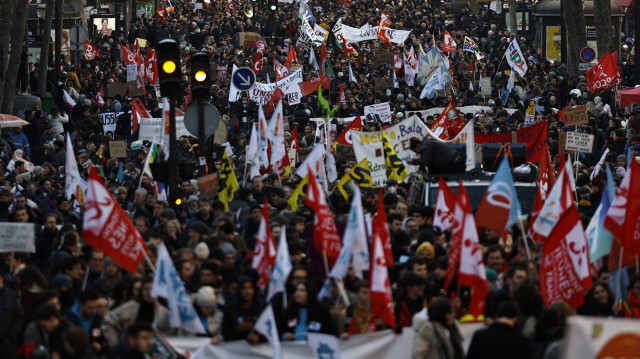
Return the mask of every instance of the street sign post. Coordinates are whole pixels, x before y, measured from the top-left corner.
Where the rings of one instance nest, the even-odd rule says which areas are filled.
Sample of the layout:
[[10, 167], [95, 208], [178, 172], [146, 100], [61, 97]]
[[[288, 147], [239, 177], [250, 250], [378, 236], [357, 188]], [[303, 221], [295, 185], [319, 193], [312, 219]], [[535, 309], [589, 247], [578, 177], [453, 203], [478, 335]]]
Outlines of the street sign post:
[[255, 74], [251, 68], [247, 67], [241, 67], [236, 70], [232, 75], [231, 81], [234, 87], [239, 91], [248, 91], [252, 89], [255, 84], [256, 80]]
[[[213, 134], [216, 130], [220, 121], [219, 112], [214, 106], [209, 103], [203, 103], [204, 125], [204, 136], [207, 137]], [[200, 137], [199, 128], [199, 122], [198, 124], [199, 116], [198, 103], [192, 103], [185, 112], [184, 119], [184, 124], [187, 130], [193, 135], [197, 137]]]
[[584, 47], [580, 52], [580, 57], [582, 61], [588, 63], [594, 60], [596, 55], [596, 53], [594, 49], [589, 47]]

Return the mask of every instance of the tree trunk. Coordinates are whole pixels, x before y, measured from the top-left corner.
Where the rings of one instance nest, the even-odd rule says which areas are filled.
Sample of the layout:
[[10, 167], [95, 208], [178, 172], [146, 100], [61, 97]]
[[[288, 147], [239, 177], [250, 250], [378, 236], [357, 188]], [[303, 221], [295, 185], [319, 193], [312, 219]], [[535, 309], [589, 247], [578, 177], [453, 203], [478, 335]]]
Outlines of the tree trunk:
[[572, 76], [579, 76], [578, 61], [577, 42], [572, 40], [577, 38], [576, 29], [576, 24], [574, 20], [574, 7], [573, 1], [563, 1], [563, 13], [564, 24], [566, 27], [566, 53], [562, 53], [562, 61], [566, 62], [569, 74]]
[[16, 85], [20, 64], [22, 60], [23, 43], [26, 38], [26, 23], [29, 4], [31, 0], [17, 0], [14, 15], [15, 21], [11, 29], [11, 55], [7, 70], [7, 75], [5, 78], [3, 98], [2, 109], [2, 113], [8, 114], [12, 114], [14, 98], [16, 93]]
[[57, 83], [61, 77], [61, 65], [63, 57], [62, 56], [62, 42], [63, 20], [64, 15], [63, 12], [63, 0], [56, 0], [55, 21], [55, 47], [54, 52], [55, 52], [53, 64], [54, 64], [54, 83], [58, 84]]
[[577, 52], [579, 53], [583, 48], [587, 46], [586, 27], [586, 23], [584, 13], [583, 0], [571, 0], [574, 12], [572, 17], [575, 19], [576, 32]]
[[[640, 6], [634, 6], [634, 27], [635, 39], [640, 39]], [[640, 58], [638, 59], [634, 59], [634, 76], [635, 84], [640, 84]], [[635, 51], [634, 54], [639, 51], [640, 44], [636, 43], [634, 47]]]
[[614, 39], [612, 31], [611, 12], [611, 4], [609, 0], [594, 0], [594, 23], [596, 28], [597, 42], [597, 53], [599, 57], [603, 56], [608, 51], [613, 51], [614, 47]]
[[4, 0], [2, 3], [2, 23], [0, 26], [0, 108], [2, 108], [2, 102], [5, 82], [6, 78], [9, 55], [8, 57], [11, 27], [12, 27], [14, 16], [15, 0]]
[[42, 38], [40, 59], [38, 83], [38, 87], [37, 92], [41, 98], [46, 95], [46, 87], [49, 62], [50, 43], [53, 16], [53, 12], [55, 4], [55, 0], [46, 0], [46, 11], [45, 20]]
[[[518, 32], [517, 23], [516, 8], [516, 4], [515, 0], [509, 0], [508, 3], [509, 8], [510, 32], [511, 34], [512, 32], [516, 36]], [[497, 6], [501, 6], [501, 2], [499, 2]]]

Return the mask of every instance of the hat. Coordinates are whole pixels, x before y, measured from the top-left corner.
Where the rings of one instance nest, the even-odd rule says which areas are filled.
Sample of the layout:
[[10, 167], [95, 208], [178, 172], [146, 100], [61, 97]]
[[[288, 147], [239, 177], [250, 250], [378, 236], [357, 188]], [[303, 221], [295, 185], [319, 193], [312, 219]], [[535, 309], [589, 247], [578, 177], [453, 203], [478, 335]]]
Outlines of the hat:
[[485, 272], [487, 281], [492, 282], [496, 281], [497, 279], [497, 273], [494, 269], [485, 267]]
[[582, 94], [581, 91], [579, 89], [574, 89], [570, 91], [570, 95], [582, 96], [580, 95]]
[[222, 246], [222, 248], [221, 248], [224, 255], [233, 254], [237, 254], [237, 251], [231, 242], [225, 242]]
[[242, 133], [237, 136], [237, 140], [246, 139], [246, 137], [247, 137], [245, 133]]
[[402, 285], [406, 287], [410, 286], [421, 285], [425, 285], [426, 283], [424, 278], [417, 274], [413, 273], [408, 273], [400, 281]]
[[198, 259], [201, 260], [206, 260], [208, 259], [210, 254], [210, 250], [208, 246], [205, 242], [200, 242], [195, 246], [194, 250]]
[[160, 217], [163, 218], [167, 218], [170, 220], [172, 220], [176, 218], [176, 214], [174, 210], [170, 208], [166, 208], [168, 209], [163, 210]]
[[137, 141], [132, 142], [131, 147], [132, 150], [138, 150], [142, 148], [143, 144], [143, 142], [139, 140]]
[[23, 150], [17, 149], [19, 150], [15, 150], [14, 153], [14, 157], [22, 157], [23, 155]]
[[90, 156], [89, 155], [87, 152], [83, 152], [85, 153], [81, 153], [78, 157], [80, 160], [80, 158], [89, 159]]
[[424, 243], [420, 244], [416, 250], [416, 254], [419, 254], [421, 251], [426, 250], [431, 254], [431, 258], [435, 258], [435, 250], [433, 246], [430, 242], [422, 242]]
[[617, 158], [617, 160], [621, 160], [625, 161], [626, 164], [627, 160], [627, 159], [625, 155], [619, 155]]
[[200, 221], [195, 221], [189, 225], [189, 229], [191, 229], [201, 234], [209, 235], [210, 231], [209, 227], [204, 223], [205, 222]]
[[212, 307], [217, 304], [217, 300], [214, 288], [210, 286], [202, 286], [198, 291], [195, 297], [195, 304], [201, 307]]
[[74, 286], [73, 285], [71, 279], [65, 274], [60, 273], [55, 276], [52, 281], [51, 284], [52, 289], [58, 289], [65, 286], [70, 288]]
[[188, 198], [188, 203], [197, 202], [198, 200], [198, 196], [194, 195], [190, 195]]

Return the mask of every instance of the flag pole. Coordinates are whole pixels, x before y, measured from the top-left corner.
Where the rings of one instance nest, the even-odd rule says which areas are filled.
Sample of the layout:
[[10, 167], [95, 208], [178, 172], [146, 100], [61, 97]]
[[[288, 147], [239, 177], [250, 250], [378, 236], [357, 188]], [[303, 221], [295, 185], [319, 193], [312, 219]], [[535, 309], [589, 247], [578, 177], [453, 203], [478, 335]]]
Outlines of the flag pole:
[[326, 251], [323, 247], [322, 254], [324, 267], [326, 275], [329, 276], [330, 271], [329, 270], [328, 260], [327, 257]]
[[530, 262], [532, 259], [532, 255], [531, 257], [530, 249], [528, 245], [527, 237], [525, 233], [523, 221], [521, 217], [519, 215], [519, 220], [520, 226], [519, 226], [521, 231], [522, 237], [526, 251], [528, 259]]
[[623, 251], [624, 247], [620, 246], [619, 258], [618, 263], [617, 283], [616, 286], [616, 295], [617, 297], [618, 291], [621, 291], [621, 277], [623, 269], [622, 267], [623, 255]]
[[85, 291], [88, 280], [90, 268], [90, 265], [87, 263], [85, 271], [81, 288], [82, 293], [83, 292]]

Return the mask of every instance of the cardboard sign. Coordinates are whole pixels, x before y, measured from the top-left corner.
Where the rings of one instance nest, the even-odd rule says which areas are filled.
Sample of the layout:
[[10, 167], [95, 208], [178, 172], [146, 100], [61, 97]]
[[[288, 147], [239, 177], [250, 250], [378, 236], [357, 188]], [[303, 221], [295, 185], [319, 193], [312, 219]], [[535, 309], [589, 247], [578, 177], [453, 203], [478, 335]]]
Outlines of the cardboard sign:
[[563, 109], [563, 121], [566, 126], [572, 126], [584, 124], [588, 124], [588, 117], [586, 105], [581, 105], [574, 107], [567, 107]]
[[484, 96], [491, 96], [492, 89], [491, 84], [491, 78], [489, 77], [484, 77], [480, 79], [480, 83], [481, 95]]
[[559, 134], [558, 149], [558, 153], [561, 154], [573, 154], [576, 152], [569, 150], [566, 149], [567, 136], [567, 132], [564, 132], [560, 131]]
[[336, 147], [336, 161], [340, 162], [343, 161], [356, 161], [355, 153], [353, 147], [354, 146], [337, 144]]
[[122, 97], [126, 96], [126, 95], [128, 88], [126, 83], [116, 82], [107, 85], [107, 94], [104, 95], [107, 97], [114, 98], [119, 95]]
[[216, 194], [218, 186], [218, 176], [217, 172], [212, 174], [200, 177], [197, 180], [198, 188], [201, 196], [204, 195], [208, 196], [213, 199]]
[[127, 150], [126, 143], [125, 141], [110, 141], [109, 144], [109, 148], [110, 154], [112, 158], [126, 158], [126, 154]]
[[384, 103], [369, 105], [364, 107], [365, 118], [367, 122], [373, 122], [384, 123], [392, 121], [392, 116], [389, 103], [385, 101]]
[[380, 90], [393, 89], [394, 84], [392, 78], [374, 78], [375, 90], [376, 91]]
[[248, 41], [257, 41], [259, 37], [257, 33], [253, 32], [240, 32], [239, 34], [238, 32], [239, 38], [239, 46], [245, 46], [245, 42]]
[[594, 140], [594, 135], [589, 134], [585, 134], [573, 132], [566, 132], [565, 150], [567, 150], [590, 153], [592, 152]]
[[35, 225], [32, 223], [24, 223], [0, 222], [0, 252], [4, 253], [11, 252], [24, 252], [35, 253]]
[[373, 58], [372, 56], [372, 61], [373, 63], [382, 64], [393, 64], [394, 60], [394, 55], [389, 49], [381, 48], [375, 52]]

